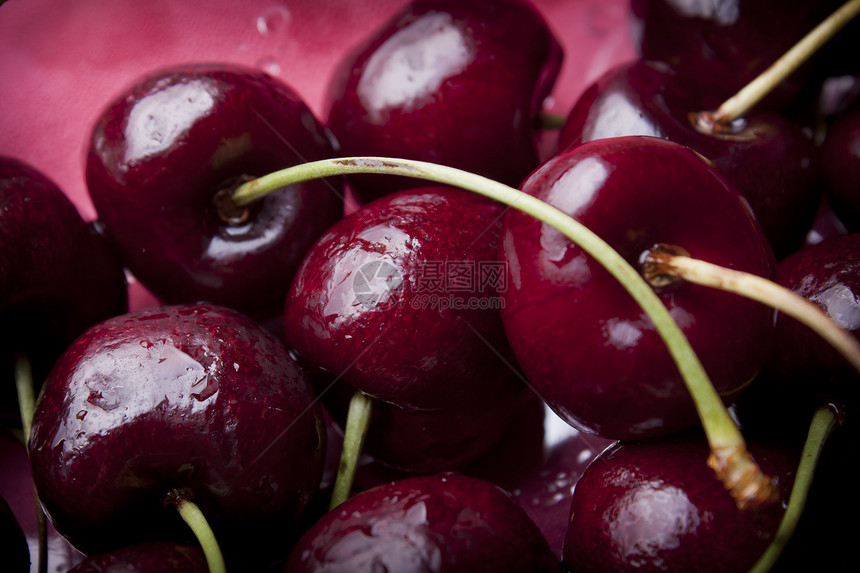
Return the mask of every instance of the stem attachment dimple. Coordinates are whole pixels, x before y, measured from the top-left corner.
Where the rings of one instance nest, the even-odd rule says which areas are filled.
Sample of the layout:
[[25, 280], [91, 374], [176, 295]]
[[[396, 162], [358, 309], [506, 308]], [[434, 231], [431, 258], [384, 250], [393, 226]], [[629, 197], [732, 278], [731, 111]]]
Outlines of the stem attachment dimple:
[[210, 573], [226, 573], [226, 565], [221, 551], [213, 531], [199, 507], [190, 499], [191, 494], [188, 490], [174, 489], [165, 496], [165, 504], [174, 506], [183, 520], [193, 532], [199, 543], [205, 555]]
[[652, 287], [659, 288], [680, 282], [682, 280], [671, 268], [670, 263], [671, 257], [678, 256], [690, 256], [689, 252], [680, 246], [670, 245], [661, 243], [653, 246], [650, 250], [644, 252], [640, 259], [642, 274], [645, 279]]
[[236, 188], [253, 180], [256, 178], [249, 176], [240, 176], [231, 181], [216, 193], [213, 197], [212, 201], [220, 220], [229, 226], [238, 226], [246, 223], [250, 218], [250, 208], [247, 206], [239, 206], [233, 199], [233, 194]]

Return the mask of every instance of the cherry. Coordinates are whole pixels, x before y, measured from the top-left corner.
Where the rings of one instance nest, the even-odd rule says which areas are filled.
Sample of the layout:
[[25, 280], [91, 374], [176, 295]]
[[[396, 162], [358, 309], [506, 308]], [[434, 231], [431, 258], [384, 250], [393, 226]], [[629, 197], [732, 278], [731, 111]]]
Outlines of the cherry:
[[811, 138], [796, 124], [773, 112], [751, 112], [727, 126], [702, 125], [699, 112], [717, 108], [721, 102], [712, 93], [660, 63], [637, 60], [616, 67], [601, 76], [582, 96], [571, 111], [561, 132], [559, 144], [562, 148], [596, 139], [624, 135], [647, 135], [665, 138], [692, 148], [713, 162], [748, 200], [776, 254], [780, 257], [786, 256], [801, 246], [813, 221], [821, 196], [817, 150]]
[[[587, 432], [618, 439], [666, 434], [698, 423], [690, 396], [651, 321], [605, 269], [555, 229], [515, 210], [505, 217], [500, 253], [508, 274], [502, 315], [510, 344], [530, 383], [563, 419]], [[674, 245], [705, 261], [767, 277], [774, 276], [774, 256], [746, 202], [721, 174], [688, 147], [651, 137], [633, 136], [597, 140], [569, 149], [546, 162], [523, 183], [522, 190], [564, 211], [597, 234], [634, 266], [658, 244]], [[725, 401], [731, 401], [758, 372], [772, 348], [774, 311], [731, 293], [671, 281], [657, 292], [700, 358], [715, 387]]]
[[[95, 225], [88, 225], [71, 202], [51, 180], [31, 166], [15, 158], [0, 155], [0, 321], [4, 326], [0, 339], [0, 363], [7, 373], [5, 379], [11, 379], [15, 353], [22, 353], [29, 357], [37, 387], [62, 351], [84, 330], [97, 322], [127, 311], [127, 294], [124, 270]], [[19, 411], [12, 384], [3, 384], [2, 407], [4, 415]]]
[[572, 572], [581, 571], [746, 571], [756, 563], [772, 539], [783, 514], [794, 472], [795, 458], [789, 451], [777, 445], [750, 443], [750, 450], [765, 470], [779, 477], [780, 502], [756, 509], [739, 510], [732, 498], [703, 463], [708, 454], [708, 445], [699, 435], [681, 435], [649, 441], [617, 444], [606, 450], [593, 461], [577, 483], [571, 503], [569, 528], [565, 539], [563, 564]]
[[[405, 5], [341, 62], [331, 82], [326, 100], [328, 124], [338, 139], [342, 155], [376, 155], [419, 159], [466, 169], [515, 186], [538, 164], [535, 119], [558, 76], [563, 50], [539, 12], [532, 5], [520, 0], [458, 2], [453, 0], [417, 0]], [[361, 198], [372, 199], [395, 190], [416, 186], [412, 181], [363, 175], [349, 180]]]
[[373, 570], [408, 572], [463, 571], [559, 571], [559, 565], [538, 528], [504, 491], [490, 482], [450, 473], [431, 476], [414, 477], [379, 486], [355, 496], [319, 520], [300, 540], [289, 557], [285, 572]]
[[[858, 404], [857, 371], [831, 345], [806, 326], [780, 313], [778, 317], [774, 351], [749, 397], [745, 396], [739, 403], [746, 413], [747, 425], [758, 427], [775, 418], [784, 421], [774, 426], [785, 428], [793, 419], [804, 419], [819, 405], [833, 401], [839, 404]], [[844, 329], [860, 341], [860, 233], [832, 236], [798, 252], [780, 262], [777, 268], [778, 279], [780, 284], [816, 304]]]
[[72, 569], [68, 573], [102, 573], [112, 571], [120, 571], [132, 573], [208, 573], [209, 569], [202, 550], [197, 546], [175, 543], [153, 542], [145, 544], [126, 547], [102, 554], [89, 556]]
[[5, 566], [10, 573], [29, 572], [31, 563], [29, 547], [23, 530], [5, 499], [0, 496], [0, 536], [4, 541], [5, 550], [4, 561]]
[[507, 343], [498, 308], [502, 267], [496, 259], [502, 210], [499, 205], [452, 188], [427, 187], [397, 193], [375, 200], [333, 226], [310, 250], [296, 276], [285, 306], [284, 326], [287, 343], [322, 383], [317, 389], [323, 396], [337, 379], [375, 398], [367, 445], [367, 452], [396, 467], [429, 473], [461, 465], [491, 445], [532, 394], [522, 380]]
[[57, 531], [87, 555], [147, 541], [186, 541], [190, 533], [169, 505], [190, 499], [208, 519], [227, 556], [248, 559], [248, 544], [261, 549], [251, 559], [281, 558], [288, 549], [293, 527], [319, 485], [325, 449], [323, 422], [306, 377], [279, 342], [249, 318], [224, 307], [200, 304], [158, 307], [110, 319], [89, 329], [63, 354], [45, 384], [36, 407], [29, 451], [37, 492]]
[[[750, 0], [719, 3], [704, 3], [691, 0], [633, 0], [631, 7], [633, 42], [637, 53], [645, 59], [667, 62], [679, 73], [721, 98], [731, 95], [766, 69], [811, 29], [842, 4], [842, 0], [830, 0], [822, 2]], [[815, 96], [819, 85], [826, 75], [837, 75], [851, 70], [827, 65], [828, 58], [821, 58], [828, 71], [821, 75], [819, 63], [811, 63], [785, 81], [769, 98], [767, 105], [771, 108], [797, 110]], [[835, 40], [842, 42], [852, 33], [845, 29]], [[856, 51], [848, 48], [846, 55]]]
[[837, 116], [827, 130], [825, 138], [821, 146], [821, 154], [823, 169], [828, 183], [827, 192], [829, 202], [838, 218], [852, 231], [860, 231], [860, 103], [852, 109]]
[[86, 181], [94, 206], [127, 267], [160, 299], [174, 303], [208, 300], [250, 312], [279, 307], [304, 252], [325, 229], [342, 215], [343, 204], [339, 181], [333, 180], [300, 185], [274, 193], [250, 209], [239, 209], [223, 198], [227, 188], [245, 179], [309, 160], [332, 156], [330, 136], [292, 89], [259, 71], [227, 66], [188, 65], [153, 72], [117, 96], [106, 108], [93, 129], [86, 165]]

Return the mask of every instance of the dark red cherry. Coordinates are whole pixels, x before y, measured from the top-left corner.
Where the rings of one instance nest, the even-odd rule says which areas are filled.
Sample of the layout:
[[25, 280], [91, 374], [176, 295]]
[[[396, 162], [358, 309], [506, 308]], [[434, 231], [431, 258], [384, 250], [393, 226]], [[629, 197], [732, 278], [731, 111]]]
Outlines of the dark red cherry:
[[73, 204], [51, 180], [31, 166], [12, 157], [0, 156], [0, 321], [4, 326], [0, 335], [0, 365], [6, 381], [1, 392], [3, 414], [19, 412], [12, 379], [14, 355], [20, 351], [29, 357], [37, 384], [41, 383], [58, 356], [85, 329], [102, 320], [127, 311], [127, 291], [124, 270], [96, 227], [85, 222]]
[[828, 184], [827, 188], [828, 200], [837, 216], [852, 231], [860, 231], [860, 103], [854, 109], [838, 116], [828, 128], [820, 149], [824, 174]]
[[773, 537], [784, 511], [797, 462], [789, 451], [771, 444], [750, 444], [751, 452], [769, 475], [778, 476], [779, 500], [759, 509], [739, 510], [734, 500], [706, 464], [709, 450], [707, 442], [701, 436], [684, 436], [644, 442], [622, 443], [609, 448], [593, 461], [577, 483], [570, 508], [570, 521], [564, 545], [563, 563], [571, 572], [676, 571], [746, 572], [755, 564]]
[[[529, 3], [519, 0], [485, 0], [466, 2], [451, 0], [419, 0], [408, 3], [341, 62], [330, 84], [326, 103], [328, 124], [337, 138], [343, 155], [378, 155], [424, 160], [460, 168], [515, 186], [538, 164], [535, 117], [554, 85], [562, 60], [562, 48], [539, 12]], [[413, 180], [363, 175], [349, 180], [360, 196], [369, 200], [395, 190], [417, 186]]]
[[0, 536], [4, 541], [4, 569], [10, 573], [25, 573], [30, 571], [31, 561], [29, 547], [23, 530], [5, 499], [0, 496]]
[[382, 485], [352, 497], [322, 518], [302, 537], [290, 556], [285, 571], [291, 573], [317, 571], [339, 572], [368, 571], [428, 572], [517, 571], [549, 572], [560, 570], [558, 562], [537, 527], [503, 490], [488, 481], [449, 473], [411, 478]]
[[[500, 317], [498, 291], [505, 273], [497, 258], [501, 206], [458, 189], [431, 187], [396, 193], [370, 203], [332, 227], [309, 252], [297, 274], [286, 304], [284, 326], [288, 344], [313, 371], [320, 384], [318, 392], [337, 400], [336, 393], [358, 389], [376, 398], [366, 449], [382, 461], [406, 469], [434, 472], [460, 465], [490, 446], [531, 395], [511, 355]], [[335, 379], [347, 388], [330, 387]]]
[[[588, 432], [616, 439], [666, 434], [698, 423], [697, 413], [676, 367], [652, 324], [635, 301], [602, 266], [555, 229], [515, 210], [505, 217], [500, 252], [508, 274], [502, 315], [510, 344], [529, 381], [554, 410], [569, 423]], [[725, 178], [693, 151], [678, 144], [651, 137], [632, 136], [593, 141], [567, 150], [546, 162], [524, 182], [522, 190], [561, 209], [597, 234], [635, 267], [656, 243], [676, 246], [707, 262], [772, 278], [774, 257], [747, 203]], [[697, 353], [718, 392], [727, 400], [738, 394], [760, 369], [772, 347], [774, 311], [739, 296], [692, 284], [674, 283], [656, 290]]]
[[646, 135], [664, 138], [689, 147], [708, 158], [748, 200], [768, 239], [779, 257], [786, 256], [801, 246], [814, 219], [822, 194], [817, 150], [811, 138], [795, 123], [773, 112], [753, 111], [727, 127], [711, 126], [697, 127], [695, 117], [698, 112], [715, 110], [721, 103], [712, 93], [660, 63], [636, 60], [611, 69], [590, 86], [572, 109], [560, 135], [561, 148], [597, 139], [625, 135]]
[[[777, 399], [794, 407], [783, 406], [780, 410], [804, 412], [801, 419], [809, 418], [816, 407], [831, 401], [842, 404], [848, 401], [860, 405], [857, 372], [830, 344], [806, 326], [787, 316], [778, 314], [774, 351], [752, 396], [757, 397], [758, 409], [761, 413], [750, 412], [748, 416], [764, 417], [770, 404]], [[777, 274], [780, 284], [816, 304], [833, 320], [860, 340], [860, 233], [832, 236], [779, 262]]]
[[[683, 75], [720, 98], [729, 97], [766, 69], [832, 12], [842, 4], [842, 0], [829, 0], [821, 2], [762, 0], [735, 0], [723, 2], [703, 2], [696, 0], [633, 0], [631, 4], [631, 25], [634, 46], [639, 55], [647, 59], [666, 62]], [[809, 63], [792, 75], [766, 100], [765, 105], [786, 109], [796, 109], [816, 95], [819, 85], [827, 75], [840, 75], [857, 68], [850, 55], [850, 48], [841, 59], [840, 65], [831, 65], [834, 55]], [[851, 35], [852, 30], [844, 30], [833, 40], [841, 43]]]
[[292, 529], [319, 485], [325, 449], [323, 421], [306, 377], [279, 342], [249, 318], [225, 307], [200, 304], [159, 307], [110, 319], [89, 329], [63, 354], [45, 384], [37, 404], [30, 445], [33, 474], [39, 497], [56, 529], [86, 555], [151, 541], [189, 541], [189, 531], [173, 508], [165, 504], [168, 495], [176, 491], [196, 503], [208, 519], [227, 558], [260, 559], [283, 557], [288, 550]]
[[209, 568], [203, 552], [199, 546], [162, 542], [153, 542], [145, 544], [130, 546], [101, 554], [88, 556], [79, 564], [69, 571], [69, 573], [105, 573], [109, 572], [138, 573], [208, 573]]
[[343, 214], [342, 194], [337, 180], [315, 181], [278, 190], [246, 210], [233, 209], [219, 198], [219, 191], [243, 180], [307, 161], [329, 157], [334, 153], [328, 134], [293, 89], [260, 72], [240, 68], [198, 65], [166, 69], [150, 74], [117, 96], [106, 108], [93, 129], [86, 167], [87, 187], [98, 214], [126, 265], [144, 285], [165, 302], [180, 303], [208, 300], [250, 312], [280, 305], [305, 251], [322, 232]]

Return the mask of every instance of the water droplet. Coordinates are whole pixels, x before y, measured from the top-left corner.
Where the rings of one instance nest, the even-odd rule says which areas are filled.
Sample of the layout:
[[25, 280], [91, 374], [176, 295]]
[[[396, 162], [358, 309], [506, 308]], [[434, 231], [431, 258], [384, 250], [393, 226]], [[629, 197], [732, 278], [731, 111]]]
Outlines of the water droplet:
[[272, 76], [276, 76], [280, 75], [281, 71], [281, 67], [277, 60], [274, 57], [268, 56], [262, 58], [257, 62], [256, 66], [266, 73]]
[[256, 27], [258, 32], [263, 35], [271, 35], [281, 30], [289, 25], [291, 21], [291, 15], [288, 9], [283, 6], [275, 5], [277, 6], [271, 6], [263, 10], [256, 18]]

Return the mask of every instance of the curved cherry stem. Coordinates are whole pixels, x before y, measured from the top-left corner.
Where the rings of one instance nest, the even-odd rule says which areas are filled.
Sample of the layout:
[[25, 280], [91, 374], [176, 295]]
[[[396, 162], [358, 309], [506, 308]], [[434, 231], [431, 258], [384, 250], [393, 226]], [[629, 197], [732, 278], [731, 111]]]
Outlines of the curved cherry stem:
[[175, 506], [179, 514], [195, 535], [204, 553], [210, 573], [226, 573], [226, 565], [219, 545], [213, 531], [201, 510], [194, 502], [190, 500], [187, 494], [180, 490], [173, 490], [166, 498], [166, 503]]
[[770, 570], [782, 553], [793, 534], [802, 515], [806, 503], [816, 467], [824, 446], [837, 423], [838, 419], [833, 407], [828, 405], [819, 408], [814, 414], [804, 446], [787, 507], [773, 540], [759, 560], [750, 571], [750, 573], [765, 573]]
[[[36, 402], [35, 389], [32, 373], [32, 367], [28, 356], [22, 353], [15, 353], [15, 381], [25, 446], [29, 455], [29, 445]], [[38, 549], [37, 569], [39, 573], [46, 573], [48, 564], [47, 541], [47, 520], [34, 486], [33, 490], [37, 527]]]
[[351, 493], [357, 467], [371, 419], [373, 399], [363, 392], [357, 390], [351, 399], [344, 431], [343, 445], [337, 475], [334, 483], [329, 510], [333, 509], [348, 499]]
[[240, 206], [246, 205], [274, 190], [312, 179], [362, 173], [384, 174], [406, 176], [458, 187], [493, 199], [530, 215], [561, 232], [606, 268], [621, 284], [650, 318], [677, 366], [694, 402], [711, 448], [710, 464], [741, 508], [773, 501], [775, 492], [773, 480], [763, 474], [746, 449], [744, 438], [712, 384], [699, 359], [681, 330], [653, 289], [632, 266], [609, 245], [589, 229], [558, 209], [521, 191], [479, 175], [446, 166], [412, 160], [375, 157], [349, 157], [317, 161], [295, 166], [264, 176], [240, 186], [234, 191], [232, 198]]
[[728, 126], [737, 119], [742, 117], [807, 60], [860, 12], [860, 0], [849, 0], [817, 26], [768, 68], [734, 95], [721, 104], [717, 110], [712, 112], [700, 112], [699, 117], [704, 124], [712, 126]]
[[675, 254], [677, 247], [659, 245], [651, 249], [643, 264], [645, 278], [652, 284], [662, 284], [674, 278], [740, 295], [769, 306], [799, 321], [814, 331], [832, 346], [860, 373], [860, 342], [848, 331], [840, 326], [817, 305], [777, 283], [753, 274], [726, 268], [687, 256]]

